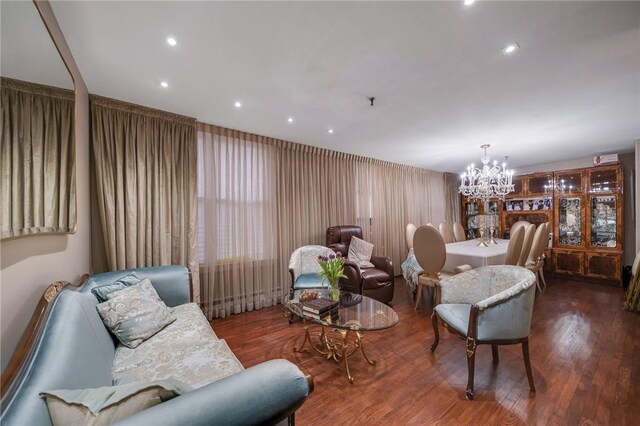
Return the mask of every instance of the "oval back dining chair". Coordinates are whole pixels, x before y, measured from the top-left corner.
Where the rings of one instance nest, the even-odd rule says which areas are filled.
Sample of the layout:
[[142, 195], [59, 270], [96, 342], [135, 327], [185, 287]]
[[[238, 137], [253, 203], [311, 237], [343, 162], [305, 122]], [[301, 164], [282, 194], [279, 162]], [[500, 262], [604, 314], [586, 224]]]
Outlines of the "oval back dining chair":
[[466, 397], [471, 400], [474, 396], [474, 374], [476, 346], [482, 344], [491, 344], [494, 364], [499, 362], [498, 345], [522, 344], [522, 351], [530, 390], [535, 391], [529, 355], [528, 344], [535, 293], [535, 277], [532, 272], [524, 268], [516, 266], [497, 265], [482, 267], [444, 279], [436, 287], [438, 303], [432, 316], [432, 324], [434, 331], [434, 342], [431, 347], [432, 352], [436, 350], [439, 341], [438, 318], [442, 321], [446, 328], [455, 335], [466, 340], [466, 352], [468, 368], [468, 378]]
[[531, 225], [529, 224], [531, 223], [525, 220], [521, 220], [516, 222], [511, 226], [510, 231], [510, 235], [512, 235], [519, 227], [527, 225]]
[[534, 236], [536, 229], [536, 224], [531, 224], [524, 227], [525, 230], [523, 243], [521, 251], [517, 265], [524, 267], [528, 259], [533, 246]]
[[433, 288], [440, 279], [440, 273], [446, 261], [446, 252], [444, 240], [439, 232], [432, 226], [426, 225], [418, 228], [414, 235], [414, 253], [417, 261], [424, 272], [419, 276], [415, 308], [416, 310], [422, 297], [423, 286], [427, 286]]
[[406, 226], [406, 230], [405, 234], [407, 247], [409, 250], [413, 249], [413, 245], [414, 235], [417, 229], [416, 225], [410, 223]]
[[439, 224], [439, 231], [446, 245], [447, 244], [455, 242], [455, 240], [453, 232], [450, 226], [446, 223], [443, 222]]
[[519, 260], [520, 255], [524, 239], [524, 233], [525, 231], [523, 227], [518, 227], [510, 236], [510, 240], [509, 240], [505, 262], [506, 265], [516, 265]]
[[546, 222], [539, 225], [534, 237], [534, 240], [530, 255], [525, 265], [525, 267], [533, 272], [536, 277], [536, 285], [539, 291], [542, 291], [541, 281], [546, 289], [546, 283], [544, 279], [543, 271], [545, 255], [544, 254], [544, 250], [548, 243], [549, 223]]
[[453, 226], [453, 230], [455, 239], [456, 242], [465, 241], [466, 239], [466, 235], [463, 227], [460, 222], [455, 222]]

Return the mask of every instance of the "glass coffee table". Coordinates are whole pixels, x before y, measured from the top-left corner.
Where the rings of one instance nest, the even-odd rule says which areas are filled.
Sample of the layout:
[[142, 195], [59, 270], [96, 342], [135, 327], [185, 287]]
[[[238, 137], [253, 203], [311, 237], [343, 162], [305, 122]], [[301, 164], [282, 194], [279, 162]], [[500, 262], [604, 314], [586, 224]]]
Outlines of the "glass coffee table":
[[[363, 295], [342, 292], [337, 317], [322, 319], [318, 319], [308, 315], [303, 309], [298, 299], [303, 290], [296, 290], [292, 296], [286, 296], [284, 302], [286, 309], [286, 315], [290, 317], [295, 316], [303, 319], [304, 337], [302, 346], [293, 348], [294, 352], [301, 352], [308, 342], [313, 349], [326, 357], [344, 365], [349, 382], [353, 384], [354, 380], [349, 371], [348, 358], [359, 350], [370, 365], [375, 365], [376, 361], [371, 359], [366, 355], [363, 344], [363, 332], [368, 331], [375, 331], [387, 329], [398, 323], [398, 315], [392, 308], [380, 302]], [[318, 343], [314, 343], [309, 328], [309, 323], [319, 325], [321, 329], [318, 335]], [[329, 298], [327, 290], [318, 289], [321, 298]], [[335, 337], [331, 336], [331, 332]]]

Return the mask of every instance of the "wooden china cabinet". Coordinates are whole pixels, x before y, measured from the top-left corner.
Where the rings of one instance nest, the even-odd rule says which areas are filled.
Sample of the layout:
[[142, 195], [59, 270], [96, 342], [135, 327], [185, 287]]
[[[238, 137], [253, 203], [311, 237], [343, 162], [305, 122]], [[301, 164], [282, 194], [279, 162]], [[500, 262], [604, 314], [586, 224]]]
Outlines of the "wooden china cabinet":
[[[551, 222], [553, 231], [553, 242], [546, 250], [545, 270], [554, 274], [590, 281], [621, 284], [623, 249], [623, 175], [622, 164], [610, 165], [517, 176], [513, 178], [515, 189], [500, 205], [500, 233], [508, 238], [511, 226], [517, 221], [524, 220], [538, 225], [545, 222]], [[465, 226], [470, 215], [464, 211], [471, 202], [462, 197], [462, 219]], [[483, 206], [476, 202], [476, 214], [483, 214]]]
[[556, 195], [556, 203], [558, 207], [555, 211], [554, 242], [553, 255], [555, 267], [554, 272], [561, 275], [585, 277], [592, 280], [621, 283], [623, 247], [623, 174], [621, 165], [614, 165], [564, 171], [556, 173], [557, 178], [572, 182], [572, 188]]
[[510, 193], [504, 203], [501, 220], [503, 232], [508, 233], [513, 224], [521, 220], [525, 220], [538, 226], [539, 224], [552, 221], [553, 213], [553, 191], [552, 187], [553, 181], [553, 173], [537, 173], [535, 174], [518, 176], [513, 178], [514, 186], [514, 192]]

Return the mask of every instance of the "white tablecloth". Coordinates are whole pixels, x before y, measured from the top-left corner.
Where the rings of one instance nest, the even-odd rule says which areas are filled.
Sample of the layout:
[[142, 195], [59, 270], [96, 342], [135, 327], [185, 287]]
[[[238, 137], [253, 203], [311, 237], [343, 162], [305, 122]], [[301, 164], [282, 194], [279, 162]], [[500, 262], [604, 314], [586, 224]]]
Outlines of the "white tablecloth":
[[509, 240], [496, 239], [497, 244], [489, 244], [488, 247], [481, 247], [477, 246], [479, 240], [475, 239], [454, 243], [446, 244], [446, 261], [443, 270], [447, 272], [453, 273], [455, 267], [461, 265], [466, 264], [470, 265], [474, 268], [490, 265], [501, 265], [505, 262], [508, 245]]

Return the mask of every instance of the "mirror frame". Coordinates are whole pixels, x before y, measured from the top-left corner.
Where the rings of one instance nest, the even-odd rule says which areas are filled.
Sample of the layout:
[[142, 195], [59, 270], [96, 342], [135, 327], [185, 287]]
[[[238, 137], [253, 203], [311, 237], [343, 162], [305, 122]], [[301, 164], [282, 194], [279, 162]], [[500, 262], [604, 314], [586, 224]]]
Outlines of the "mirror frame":
[[[73, 204], [75, 212], [75, 220], [69, 231], [58, 231], [36, 232], [20, 235], [16, 235], [3, 238], [0, 237], [0, 241], [6, 241], [24, 238], [32, 236], [57, 235], [73, 235], [77, 233], [78, 225], [78, 195], [77, 191], [78, 187], [77, 177], [78, 151], [77, 135], [78, 133], [78, 108], [77, 81], [58, 44], [45, 16], [46, 12], [43, 7], [44, 3], [51, 11], [51, 7], [48, 1], [36, 0], [29, 2], [33, 5], [55, 49], [71, 80], [73, 96], [73, 125], [72, 144], [74, 149], [73, 158], [73, 169], [71, 181], [75, 187], [75, 191], [73, 197]], [[63, 90], [70, 90], [66, 89], [59, 88]]]

